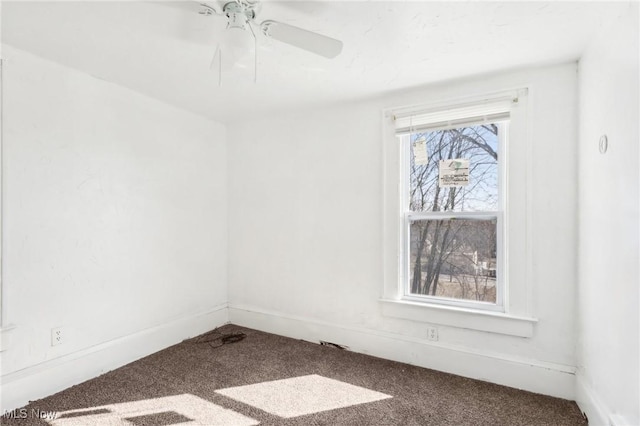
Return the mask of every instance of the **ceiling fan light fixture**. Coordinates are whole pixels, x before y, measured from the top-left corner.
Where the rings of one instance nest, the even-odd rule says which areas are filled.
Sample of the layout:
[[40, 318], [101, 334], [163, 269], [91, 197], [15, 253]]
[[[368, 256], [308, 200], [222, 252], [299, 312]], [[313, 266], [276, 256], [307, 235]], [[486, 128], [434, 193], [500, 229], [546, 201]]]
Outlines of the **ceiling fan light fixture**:
[[249, 22], [254, 16], [253, 10], [249, 9], [241, 2], [232, 1], [225, 4], [223, 10], [228, 19], [227, 29], [221, 34], [217, 49], [217, 54], [221, 70], [227, 71], [237, 66], [241, 67], [248, 57], [255, 53], [255, 38]]
[[247, 56], [254, 51], [255, 41], [251, 32], [237, 27], [230, 27], [222, 34], [220, 44], [222, 51], [235, 61], [237, 61]]
[[[210, 67], [213, 70], [220, 73], [227, 72], [237, 69], [253, 69], [255, 75], [256, 58], [255, 43], [255, 39], [251, 31], [242, 29], [237, 27], [232, 27], [226, 29], [221, 35], [217, 48]], [[221, 75], [219, 75], [219, 84], [221, 84]]]

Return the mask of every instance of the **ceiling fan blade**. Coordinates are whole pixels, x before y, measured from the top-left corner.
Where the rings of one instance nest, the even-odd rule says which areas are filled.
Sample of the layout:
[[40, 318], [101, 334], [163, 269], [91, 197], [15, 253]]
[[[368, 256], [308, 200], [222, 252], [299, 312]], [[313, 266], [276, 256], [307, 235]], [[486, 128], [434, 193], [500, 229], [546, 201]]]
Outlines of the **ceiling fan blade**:
[[269, 20], [261, 23], [261, 28], [264, 34], [274, 39], [327, 58], [334, 58], [341, 53], [343, 45], [342, 41], [335, 39], [294, 26], [275, 21]]

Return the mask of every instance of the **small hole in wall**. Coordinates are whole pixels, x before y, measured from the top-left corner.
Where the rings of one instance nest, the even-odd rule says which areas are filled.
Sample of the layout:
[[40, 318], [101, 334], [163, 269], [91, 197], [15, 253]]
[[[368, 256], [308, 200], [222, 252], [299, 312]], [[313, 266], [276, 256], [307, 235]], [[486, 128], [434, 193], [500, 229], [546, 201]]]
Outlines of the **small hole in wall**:
[[599, 140], [599, 150], [601, 154], [605, 154], [607, 152], [608, 148], [608, 139], [606, 135], [602, 135]]

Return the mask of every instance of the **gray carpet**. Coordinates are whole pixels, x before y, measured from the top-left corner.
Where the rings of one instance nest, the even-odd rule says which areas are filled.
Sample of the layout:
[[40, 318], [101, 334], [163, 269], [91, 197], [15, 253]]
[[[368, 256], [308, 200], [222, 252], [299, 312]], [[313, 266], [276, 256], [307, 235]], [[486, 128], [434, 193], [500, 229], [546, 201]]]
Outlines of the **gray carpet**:
[[[31, 402], [22, 412], [26, 418], [2, 418], [2, 425], [155, 425], [289, 425], [582, 425], [586, 423], [574, 402], [536, 394], [338, 349], [261, 332], [228, 324], [211, 333], [184, 342], [43, 399]], [[34, 418], [37, 412], [58, 414], [54, 421]]]

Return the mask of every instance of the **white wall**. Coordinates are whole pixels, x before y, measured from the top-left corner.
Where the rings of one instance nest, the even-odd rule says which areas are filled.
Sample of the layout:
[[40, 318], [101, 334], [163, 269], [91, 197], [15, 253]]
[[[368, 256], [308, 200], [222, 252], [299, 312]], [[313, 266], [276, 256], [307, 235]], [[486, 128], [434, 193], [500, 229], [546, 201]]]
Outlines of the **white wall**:
[[[577, 400], [594, 425], [614, 424], [640, 425], [640, 415], [639, 288], [639, 130], [639, 56], [638, 3], [631, 3], [629, 9], [599, 35], [580, 60], [579, 71], [580, 115], [579, 170], [579, 259], [578, 272], [579, 330]], [[598, 141], [606, 133], [609, 141], [608, 153], [599, 154]]]
[[[16, 327], [3, 333], [5, 350], [2, 354], [3, 408], [8, 409], [48, 394], [226, 322], [227, 282], [227, 228], [226, 131], [224, 126], [109, 83], [38, 58], [3, 45], [4, 69], [3, 254], [3, 323]], [[50, 328], [64, 327], [64, 344], [50, 346]]]
[[[443, 84], [363, 102], [240, 123], [229, 126], [229, 246], [230, 318], [232, 322], [308, 340], [322, 339], [351, 346], [353, 350], [573, 399], [575, 355], [576, 207], [577, 80], [575, 63], [560, 66], [494, 75]], [[533, 214], [527, 220], [535, 239], [531, 243], [531, 313], [539, 319], [532, 338], [515, 337], [439, 325], [440, 341], [428, 343], [424, 324], [381, 315], [383, 241], [382, 110], [390, 107], [428, 103], [521, 87], [530, 87], [532, 162], [533, 175], [527, 192]]]

